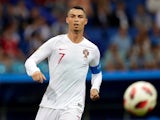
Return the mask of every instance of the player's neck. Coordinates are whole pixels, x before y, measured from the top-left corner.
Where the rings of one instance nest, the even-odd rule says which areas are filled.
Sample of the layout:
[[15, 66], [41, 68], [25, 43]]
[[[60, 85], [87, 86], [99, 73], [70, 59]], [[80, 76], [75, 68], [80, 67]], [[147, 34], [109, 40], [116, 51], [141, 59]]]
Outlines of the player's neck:
[[76, 33], [69, 32], [68, 35], [69, 39], [74, 43], [80, 43], [83, 39], [83, 34], [81, 33], [76, 34]]

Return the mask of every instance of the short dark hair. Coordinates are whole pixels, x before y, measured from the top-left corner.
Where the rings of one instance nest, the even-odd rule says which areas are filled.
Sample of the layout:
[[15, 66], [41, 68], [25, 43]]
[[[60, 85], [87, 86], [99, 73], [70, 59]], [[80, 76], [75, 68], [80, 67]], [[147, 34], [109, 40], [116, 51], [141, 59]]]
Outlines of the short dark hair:
[[79, 9], [86, 13], [85, 9], [81, 6], [74, 6], [70, 9]]
[[68, 11], [70, 11], [71, 9], [75, 9], [82, 10], [85, 14], [87, 18], [87, 14], [85, 9], [81, 6], [75, 6], [71, 7]]

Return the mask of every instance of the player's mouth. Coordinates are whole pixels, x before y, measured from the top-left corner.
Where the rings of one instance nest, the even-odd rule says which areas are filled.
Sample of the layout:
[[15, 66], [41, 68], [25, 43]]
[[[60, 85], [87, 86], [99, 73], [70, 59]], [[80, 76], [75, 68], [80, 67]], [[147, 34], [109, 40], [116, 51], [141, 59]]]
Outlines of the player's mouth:
[[74, 26], [75, 29], [78, 29], [79, 28], [79, 24], [75, 23]]
[[77, 27], [80, 25], [76, 23], [75, 22], [74, 26]]

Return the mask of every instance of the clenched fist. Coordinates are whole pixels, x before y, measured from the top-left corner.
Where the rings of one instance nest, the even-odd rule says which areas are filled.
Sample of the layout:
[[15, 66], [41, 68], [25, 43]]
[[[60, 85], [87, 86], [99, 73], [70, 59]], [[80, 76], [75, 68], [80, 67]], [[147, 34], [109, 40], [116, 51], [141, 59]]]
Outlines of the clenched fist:
[[99, 93], [97, 89], [91, 89], [90, 92], [90, 96], [91, 100], [93, 100], [94, 101], [99, 99], [100, 98]]

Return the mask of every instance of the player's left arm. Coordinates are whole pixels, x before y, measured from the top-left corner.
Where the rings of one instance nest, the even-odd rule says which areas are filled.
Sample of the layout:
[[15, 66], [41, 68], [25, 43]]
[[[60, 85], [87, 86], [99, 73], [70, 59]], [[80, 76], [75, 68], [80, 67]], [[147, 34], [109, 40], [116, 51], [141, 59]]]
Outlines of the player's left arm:
[[91, 77], [91, 86], [92, 84], [90, 92], [90, 97], [92, 100], [96, 100], [100, 98], [99, 94], [100, 88], [102, 81], [102, 74], [100, 62], [100, 53], [98, 49], [99, 48], [97, 48], [94, 53], [94, 55], [93, 59], [90, 64], [90, 69], [92, 74]]

